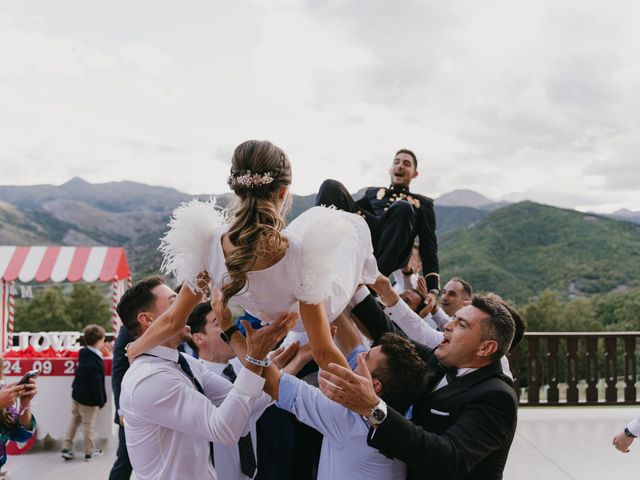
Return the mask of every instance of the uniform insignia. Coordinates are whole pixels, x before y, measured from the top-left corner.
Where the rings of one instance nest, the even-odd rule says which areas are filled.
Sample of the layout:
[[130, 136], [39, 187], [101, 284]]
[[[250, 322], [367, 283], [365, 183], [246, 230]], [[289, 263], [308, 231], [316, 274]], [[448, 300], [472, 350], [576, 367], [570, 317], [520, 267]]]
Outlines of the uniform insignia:
[[380, 188], [377, 193], [376, 196], [377, 199], [380, 200], [384, 198], [386, 194], [386, 189], [384, 188]]
[[421, 204], [419, 200], [411, 196], [407, 195], [406, 198], [406, 200], [410, 202], [414, 207], [419, 209]]

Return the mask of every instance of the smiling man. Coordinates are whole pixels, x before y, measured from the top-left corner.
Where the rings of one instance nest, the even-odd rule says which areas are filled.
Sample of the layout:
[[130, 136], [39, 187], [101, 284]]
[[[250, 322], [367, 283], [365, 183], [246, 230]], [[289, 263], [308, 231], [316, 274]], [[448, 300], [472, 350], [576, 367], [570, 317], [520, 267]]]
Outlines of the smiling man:
[[368, 187], [361, 199], [356, 202], [341, 183], [335, 180], [327, 180], [321, 185], [316, 200], [316, 205], [332, 205], [340, 209], [362, 215], [366, 220], [371, 231], [374, 250], [380, 272], [386, 276], [406, 265], [410, 257], [415, 238], [419, 239], [419, 251], [430, 298], [426, 303], [433, 304], [440, 290], [438, 259], [437, 255], [436, 222], [433, 199], [428, 197], [413, 193], [409, 189], [411, 181], [418, 176], [416, 155], [411, 150], [401, 149], [395, 155], [389, 171], [391, 183], [389, 187]]

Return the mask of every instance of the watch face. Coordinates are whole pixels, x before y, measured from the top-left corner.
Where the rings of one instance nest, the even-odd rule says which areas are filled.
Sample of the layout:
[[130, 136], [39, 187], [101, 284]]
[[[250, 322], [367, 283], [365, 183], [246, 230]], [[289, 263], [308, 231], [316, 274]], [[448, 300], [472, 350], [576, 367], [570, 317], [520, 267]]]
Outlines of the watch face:
[[373, 412], [372, 415], [373, 419], [378, 422], [382, 422], [386, 417], [386, 412], [385, 412], [381, 409], [376, 408]]

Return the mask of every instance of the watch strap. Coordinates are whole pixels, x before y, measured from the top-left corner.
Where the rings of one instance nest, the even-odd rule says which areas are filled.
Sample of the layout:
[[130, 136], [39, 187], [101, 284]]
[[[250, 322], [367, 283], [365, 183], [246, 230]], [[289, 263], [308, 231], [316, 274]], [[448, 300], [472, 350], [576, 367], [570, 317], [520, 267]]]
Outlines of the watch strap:
[[235, 324], [223, 332], [219, 333], [221, 338], [225, 343], [229, 343], [233, 334], [236, 332], [240, 332], [238, 328]]

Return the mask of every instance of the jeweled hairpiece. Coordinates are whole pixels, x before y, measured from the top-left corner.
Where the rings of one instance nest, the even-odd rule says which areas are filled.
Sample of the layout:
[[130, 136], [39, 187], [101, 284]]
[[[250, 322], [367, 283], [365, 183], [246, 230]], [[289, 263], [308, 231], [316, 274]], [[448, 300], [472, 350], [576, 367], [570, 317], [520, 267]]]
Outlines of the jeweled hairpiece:
[[246, 171], [233, 174], [229, 177], [228, 184], [232, 187], [240, 187], [253, 188], [271, 184], [274, 180], [273, 176], [271, 172], [267, 172], [260, 174], [253, 174], [251, 171], [247, 170]]

